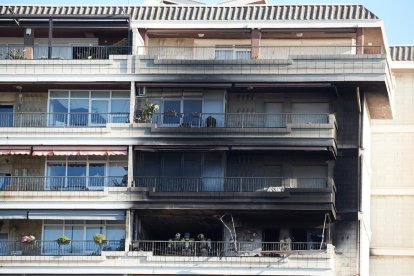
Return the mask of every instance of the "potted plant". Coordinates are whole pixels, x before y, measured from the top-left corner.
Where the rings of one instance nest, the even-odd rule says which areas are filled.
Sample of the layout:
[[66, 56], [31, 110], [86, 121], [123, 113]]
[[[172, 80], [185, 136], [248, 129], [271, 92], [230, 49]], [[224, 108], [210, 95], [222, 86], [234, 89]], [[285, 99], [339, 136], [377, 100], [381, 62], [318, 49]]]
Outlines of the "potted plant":
[[21, 60], [25, 59], [24, 54], [24, 50], [16, 49], [11, 49], [8, 54], [7, 53], [6, 59], [15, 60]]
[[56, 241], [60, 247], [62, 245], [67, 245], [71, 242], [70, 238], [65, 235], [63, 235], [59, 237]]
[[100, 233], [95, 235], [94, 235], [93, 239], [95, 243], [101, 245], [101, 244], [105, 244], [107, 242], [106, 239], [105, 235]]
[[150, 99], [146, 99], [144, 107], [142, 110], [136, 117], [139, 123], [146, 123], [150, 122], [154, 114], [159, 110], [159, 106], [157, 104], [153, 104], [148, 100]]
[[34, 243], [36, 239], [34, 235], [24, 235], [20, 238], [20, 242], [24, 244], [32, 244]]
[[177, 116], [177, 112], [175, 110], [172, 110], [165, 112], [165, 116], [172, 117], [176, 117]]

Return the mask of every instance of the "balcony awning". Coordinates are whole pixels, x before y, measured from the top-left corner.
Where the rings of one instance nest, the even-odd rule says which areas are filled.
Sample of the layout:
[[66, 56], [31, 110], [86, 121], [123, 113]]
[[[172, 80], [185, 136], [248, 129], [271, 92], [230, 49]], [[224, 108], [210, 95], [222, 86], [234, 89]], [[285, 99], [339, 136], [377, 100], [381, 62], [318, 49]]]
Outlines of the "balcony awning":
[[38, 220], [42, 219], [65, 220], [113, 220], [111, 221], [118, 220], [125, 220], [125, 211], [121, 210], [32, 210], [34, 211], [29, 211], [28, 216], [29, 219], [38, 219]]
[[0, 210], [0, 219], [27, 219], [28, 211], [24, 210]]
[[31, 147], [29, 146], [0, 146], [0, 155], [30, 155], [31, 153]]
[[100, 147], [92, 146], [33, 146], [33, 155], [36, 156], [87, 156], [94, 155], [105, 156], [124, 155], [124, 156], [128, 154], [128, 148], [125, 146], [104, 146], [106, 147], [98, 146]]

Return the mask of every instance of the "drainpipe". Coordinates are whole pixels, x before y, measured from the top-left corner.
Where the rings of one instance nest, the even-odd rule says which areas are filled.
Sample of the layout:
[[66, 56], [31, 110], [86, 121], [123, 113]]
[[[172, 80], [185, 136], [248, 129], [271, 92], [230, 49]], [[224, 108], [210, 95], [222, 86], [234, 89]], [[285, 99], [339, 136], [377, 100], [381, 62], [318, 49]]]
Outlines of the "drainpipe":
[[356, 275], [361, 275], [361, 236], [360, 221], [359, 214], [361, 213], [362, 199], [362, 187], [363, 183], [362, 178], [362, 169], [363, 163], [362, 165], [361, 159], [363, 147], [363, 132], [364, 126], [363, 122], [364, 112], [364, 94], [361, 95], [360, 88], [356, 86], [357, 105], [358, 103], [359, 113], [358, 146], [358, 161], [357, 159], [358, 167], [357, 169], [358, 173], [358, 186], [357, 193], [358, 197], [357, 208], [358, 215], [357, 216], [357, 256], [358, 260], [357, 265], [357, 270], [358, 274]]

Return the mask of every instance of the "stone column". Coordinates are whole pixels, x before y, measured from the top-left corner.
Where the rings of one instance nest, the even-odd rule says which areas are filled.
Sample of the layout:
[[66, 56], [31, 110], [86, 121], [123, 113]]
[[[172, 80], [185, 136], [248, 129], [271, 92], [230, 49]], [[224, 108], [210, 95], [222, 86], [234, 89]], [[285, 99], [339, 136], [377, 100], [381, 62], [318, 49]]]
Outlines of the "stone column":
[[260, 51], [261, 35], [261, 31], [258, 29], [252, 29], [251, 32], [251, 57], [252, 59], [256, 59], [260, 58]]
[[133, 186], [134, 166], [133, 162], [134, 158], [134, 150], [132, 145], [131, 144], [128, 148], [128, 180], [127, 187], [131, 187]]
[[133, 211], [131, 210], [126, 210], [125, 223], [125, 251], [128, 252], [129, 250], [129, 248], [133, 238], [132, 236], [133, 232], [132, 230], [133, 220]]
[[132, 123], [134, 122], [135, 109], [136, 97], [136, 88], [135, 81], [132, 81], [130, 85], [130, 109], [129, 118], [129, 122]]
[[364, 54], [364, 45], [365, 41], [364, 36], [364, 29], [362, 28], [358, 28], [357, 31], [356, 43], [357, 47], [356, 52], [358, 54]]
[[26, 28], [24, 31], [24, 52], [23, 54], [25, 59], [33, 59], [34, 43], [34, 29], [30, 28]]

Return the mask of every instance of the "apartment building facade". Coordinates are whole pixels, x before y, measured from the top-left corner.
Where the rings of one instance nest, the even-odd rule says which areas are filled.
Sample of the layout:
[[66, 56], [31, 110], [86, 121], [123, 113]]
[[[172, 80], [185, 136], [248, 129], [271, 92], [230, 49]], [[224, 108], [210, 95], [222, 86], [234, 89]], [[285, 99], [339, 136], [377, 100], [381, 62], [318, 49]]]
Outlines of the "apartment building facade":
[[[1, 6], [0, 39], [0, 274], [59, 274], [162, 275], [166, 274], [239, 275], [369, 275], [370, 254], [371, 158], [377, 144], [371, 144], [372, 121], [392, 119], [396, 81], [390, 67], [391, 59], [381, 20], [366, 8], [355, 5], [335, 5], [285, 6], [253, 5], [239, 6], [166, 5], [131, 7], [88, 7]], [[373, 206], [380, 204], [373, 196]], [[377, 265], [374, 256], [370, 264]]]

